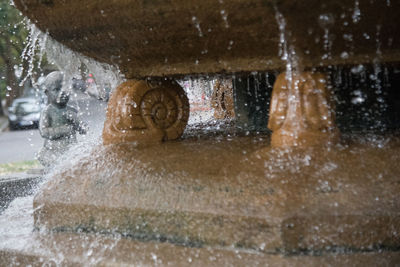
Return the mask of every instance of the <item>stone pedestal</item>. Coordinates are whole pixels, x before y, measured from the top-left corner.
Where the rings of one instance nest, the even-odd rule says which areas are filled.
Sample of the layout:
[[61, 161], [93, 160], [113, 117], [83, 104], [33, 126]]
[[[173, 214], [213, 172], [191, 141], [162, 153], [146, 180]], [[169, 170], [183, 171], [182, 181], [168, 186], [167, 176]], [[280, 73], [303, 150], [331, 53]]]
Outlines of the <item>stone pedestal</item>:
[[[304, 254], [287, 256], [277, 253], [261, 253], [244, 249], [237, 249], [218, 247], [192, 247], [156, 242], [142, 242], [123, 237], [79, 232], [81, 233], [56, 232], [48, 233], [36, 231], [32, 231], [32, 218], [29, 212], [32, 208], [32, 202], [26, 199], [8, 211], [0, 217], [0, 222], [3, 231], [0, 231], [0, 266], [7, 266], [197, 266], [201, 267], [206, 266], [311, 266], [319, 267], [324, 266], [394, 266], [400, 262], [400, 252], [382, 251], [346, 253], [324, 253], [317, 255]], [[19, 212], [20, 216], [6, 217]], [[15, 227], [21, 230], [15, 233]]]
[[341, 251], [372, 251], [379, 248], [396, 249], [400, 246], [399, 179], [400, 141], [393, 142], [384, 149], [379, 150], [364, 144], [355, 144], [346, 149], [315, 150], [286, 153], [274, 149], [259, 150], [268, 140], [245, 137], [232, 140], [185, 140], [139, 149], [132, 145], [113, 145], [95, 148], [92, 154], [81, 159], [68, 169], [54, 175], [35, 198], [34, 203], [35, 226], [55, 231], [92, 232], [107, 234], [118, 234], [128, 238], [143, 240], [167, 241], [188, 246], [201, 246], [235, 248], [270, 253], [298, 253], [302, 251], [310, 251], [314, 253]]
[[278, 76], [275, 82], [271, 100], [270, 112], [268, 128], [272, 130], [271, 145], [274, 147], [303, 147], [335, 144], [339, 139], [339, 131], [336, 126], [334, 112], [330, 94], [327, 88], [327, 79], [324, 74], [316, 73], [304, 72], [302, 73], [283, 73]]

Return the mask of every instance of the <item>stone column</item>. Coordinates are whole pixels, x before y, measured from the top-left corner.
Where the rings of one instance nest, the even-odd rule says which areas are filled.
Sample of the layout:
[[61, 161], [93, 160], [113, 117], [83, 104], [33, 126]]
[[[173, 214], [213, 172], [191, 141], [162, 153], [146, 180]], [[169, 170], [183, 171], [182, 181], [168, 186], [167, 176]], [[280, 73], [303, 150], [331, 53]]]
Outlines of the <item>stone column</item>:
[[211, 101], [211, 104], [214, 109], [214, 118], [219, 119], [231, 119], [235, 118], [233, 94], [232, 79], [220, 79], [215, 82], [213, 89], [213, 93]]
[[115, 89], [109, 101], [107, 111], [106, 119], [103, 131], [103, 143], [106, 145], [130, 142], [139, 145], [147, 145], [157, 143], [163, 141], [177, 139], [182, 135], [188, 121], [189, 115], [189, 101], [182, 87], [174, 81], [168, 80], [153, 81], [137, 80], [128, 80]]
[[327, 78], [321, 73], [302, 72], [289, 75], [283, 73], [278, 76], [274, 85], [271, 102], [268, 128], [272, 130], [271, 143], [271, 147], [304, 147], [335, 144], [339, 139], [339, 131], [335, 124], [335, 118], [329, 90], [327, 88]]

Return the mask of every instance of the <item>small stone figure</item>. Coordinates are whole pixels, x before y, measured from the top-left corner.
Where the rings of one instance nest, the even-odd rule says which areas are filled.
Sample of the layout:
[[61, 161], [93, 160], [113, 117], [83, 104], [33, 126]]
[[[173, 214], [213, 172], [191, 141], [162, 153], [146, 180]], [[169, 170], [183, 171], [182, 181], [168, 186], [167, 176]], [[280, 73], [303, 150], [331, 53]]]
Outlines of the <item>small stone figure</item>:
[[69, 99], [69, 94], [62, 89], [64, 76], [60, 71], [56, 71], [49, 74], [44, 81], [43, 86], [48, 99], [48, 105], [42, 110], [39, 123], [39, 130], [41, 135], [45, 140], [44, 145], [38, 154], [38, 159], [42, 165], [47, 168], [54, 164], [59, 157], [66, 151], [70, 145], [76, 142], [76, 132], [82, 134], [86, 134], [86, 124], [78, 119], [77, 112], [74, 108], [67, 106]]

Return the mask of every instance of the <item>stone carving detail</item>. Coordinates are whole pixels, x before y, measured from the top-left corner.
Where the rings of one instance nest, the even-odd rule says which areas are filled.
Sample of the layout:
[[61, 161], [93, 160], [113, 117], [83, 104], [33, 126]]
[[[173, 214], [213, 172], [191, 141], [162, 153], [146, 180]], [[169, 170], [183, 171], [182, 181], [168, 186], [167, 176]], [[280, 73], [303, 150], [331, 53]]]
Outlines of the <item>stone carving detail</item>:
[[289, 78], [284, 72], [278, 76], [273, 89], [269, 119], [268, 128], [272, 130], [271, 143], [272, 147], [290, 147], [294, 146], [303, 147], [319, 145], [327, 145], [335, 143], [339, 140], [339, 132], [335, 124], [335, 117], [333, 107], [329, 90], [327, 88], [327, 79], [324, 74], [318, 73], [304, 72], [302, 73], [295, 73]]
[[234, 106], [233, 91], [232, 81], [227, 79], [223, 80], [217, 80], [214, 86], [212, 95], [211, 104], [214, 109], [214, 118], [218, 119], [235, 118]]
[[63, 88], [63, 83], [64, 77], [62, 73], [58, 71], [56, 71], [49, 74], [46, 78], [42, 86], [44, 89], [48, 99], [48, 105], [42, 110], [39, 123], [39, 130], [41, 135], [44, 139], [44, 145], [38, 153], [37, 157], [41, 164], [46, 167], [49, 167], [59, 160], [60, 156], [67, 151], [70, 145], [76, 142], [76, 133], [85, 134], [87, 130], [87, 126], [78, 117], [77, 110], [67, 105], [69, 100], [69, 95]]
[[157, 81], [129, 80], [118, 87], [112, 95], [109, 101], [106, 120], [103, 132], [103, 141], [105, 145], [129, 142], [135, 142], [139, 145], [158, 143], [162, 141], [177, 139], [182, 135], [188, 121], [189, 115], [189, 104], [187, 96], [181, 86], [172, 80]]

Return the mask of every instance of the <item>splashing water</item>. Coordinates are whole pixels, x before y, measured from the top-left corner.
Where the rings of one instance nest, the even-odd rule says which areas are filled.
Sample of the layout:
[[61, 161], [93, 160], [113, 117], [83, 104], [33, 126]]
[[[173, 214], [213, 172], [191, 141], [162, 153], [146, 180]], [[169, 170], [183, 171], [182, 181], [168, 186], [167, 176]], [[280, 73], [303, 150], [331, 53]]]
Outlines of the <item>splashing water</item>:
[[[375, 81], [373, 85], [379, 108], [379, 111], [380, 115], [385, 112], [387, 108], [387, 104], [384, 98], [383, 82], [380, 76], [382, 72], [382, 67], [380, 63], [382, 55], [381, 46], [381, 42], [380, 38], [381, 32], [381, 25], [377, 25], [376, 28], [376, 56], [373, 62], [373, 67], [374, 73], [369, 77], [370, 79]], [[382, 120], [378, 120], [375, 126], [378, 129], [384, 130], [387, 127], [384, 124]], [[386, 74], [387, 72], [387, 67], [386, 69]]]
[[[22, 54], [22, 58], [29, 61], [29, 66], [28, 70], [22, 70], [27, 73], [21, 83], [22, 84], [29, 78], [34, 78], [32, 73], [35, 66], [35, 60], [38, 55], [39, 59], [36, 66], [40, 69], [42, 60], [45, 53], [50, 62], [54, 64], [58, 69], [64, 73], [65, 79], [65, 89], [70, 90], [72, 86], [72, 78], [79, 77], [81, 67], [84, 66], [87, 68], [88, 72], [93, 74], [96, 78], [96, 82], [100, 85], [107, 86], [112, 89], [125, 80], [117, 67], [95, 61], [69, 49], [63, 45], [55, 41], [47, 34], [40, 31], [35, 25], [28, 22], [29, 28], [30, 28], [28, 42]], [[37, 85], [37, 81], [32, 82]]]
[[328, 13], [329, 14], [321, 14], [319, 17], [319, 26], [324, 30], [324, 34], [323, 39], [324, 49], [326, 53], [322, 56], [322, 60], [328, 60], [332, 58], [331, 52], [332, 48], [332, 38], [330, 34], [330, 29], [333, 25], [335, 21], [333, 15]]
[[203, 32], [202, 32], [199, 20], [198, 21], [197, 17], [193, 16], [192, 19], [192, 21], [194, 25], [198, 31], [198, 33], [199, 37], [203, 37]]
[[[20, 83], [21, 87], [27, 80], [27, 79], [32, 77], [34, 67], [35, 67], [34, 61], [37, 48], [38, 47], [40, 48], [39, 53], [39, 62], [36, 64], [40, 67], [43, 56], [46, 40], [47, 42], [47, 34], [42, 37], [42, 33], [32, 24], [31, 25], [27, 44], [22, 52], [21, 57], [24, 61], [25, 60], [29, 61], [28, 68], [28, 70], [26, 70], [26, 75], [22, 80]], [[22, 63], [20, 67], [22, 71], [23, 72], [25, 71], [24, 70], [22, 65]]]
[[353, 23], [358, 23], [360, 21], [361, 17], [361, 12], [359, 6], [359, 1], [357, 0], [355, 0], [355, 3], [352, 17], [353, 21]]
[[188, 97], [190, 105], [190, 115], [188, 125], [195, 124], [200, 124], [209, 122], [213, 118], [213, 114], [212, 109], [209, 104], [213, 86], [213, 84], [211, 81], [204, 79], [199, 79], [188, 78], [177, 81], [182, 87], [185, 91]]
[[61, 71], [64, 73], [64, 90], [71, 93], [70, 105], [77, 109], [79, 116], [89, 124], [89, 132], [84, 136], [79, 136], [77, 144], [70, 148], [69, 152], [59, 160], [60, 166], [66, 163], [77, 157], [76, 156], [73, 151], [81, 152], [94, 146], [93, 142], [97, 144], [101, 143], [100, 137], [105, 116], [106, 103], [99, 101], [84, 94], [78, 94], [72, 91], [73, 87], [73, 78], [81, 78], [82, 68], [95, 77], [96, 81], [97, 90], [106, 90], [107, 86], [111, 90], [124, 81], [124, 79], [117, 67], [97, 62], [78, 53], [72, 51], [63, 45], [55, 41], [47, 34], [42, 32], [34, 25], [28, 22], [29, 28], [29, 35], [27, 43], [22, 55], [23, 60], [29, 63], [27, 69], [23, 70], [21, 65], [22, 73], [25, 74], [21, 84], [25, 83], [30, 78], [38, 95], [42, 89], [41, 86], [41, 80], [36, 81], [34, 70], [36, 68], [41, 69], [42, 60], [44, 56]]
[[220, 13], [222, 18], [224, 22], [225, 28], [229, 28], [230, 26], [228, 20], [228, 15], [225, 10], [221, 10]]
[[302, 125], [301, 120], [297, 120], [296, 110], [300, 108], [300, 94], [298, 86], [298, 80], [293, 81], [294, 77], [299, 70], [299, 63], [294, 47], [290, 42], [290, 32], [286, 28], [287, 24], [285, 19], [282, 13], [275, 6], [275, 18], [278, 24], [280, 33], [279, 44], [280, 49], [279, 54], [282, 60], [286, 62], [286, 77], [288, 88], [287, 87], [288, 108], [286, 116], [288, 118], [285, 121], [293, 123], [293, 135], [296, 136], [298, 135], [297, 130], [301, 129]]

